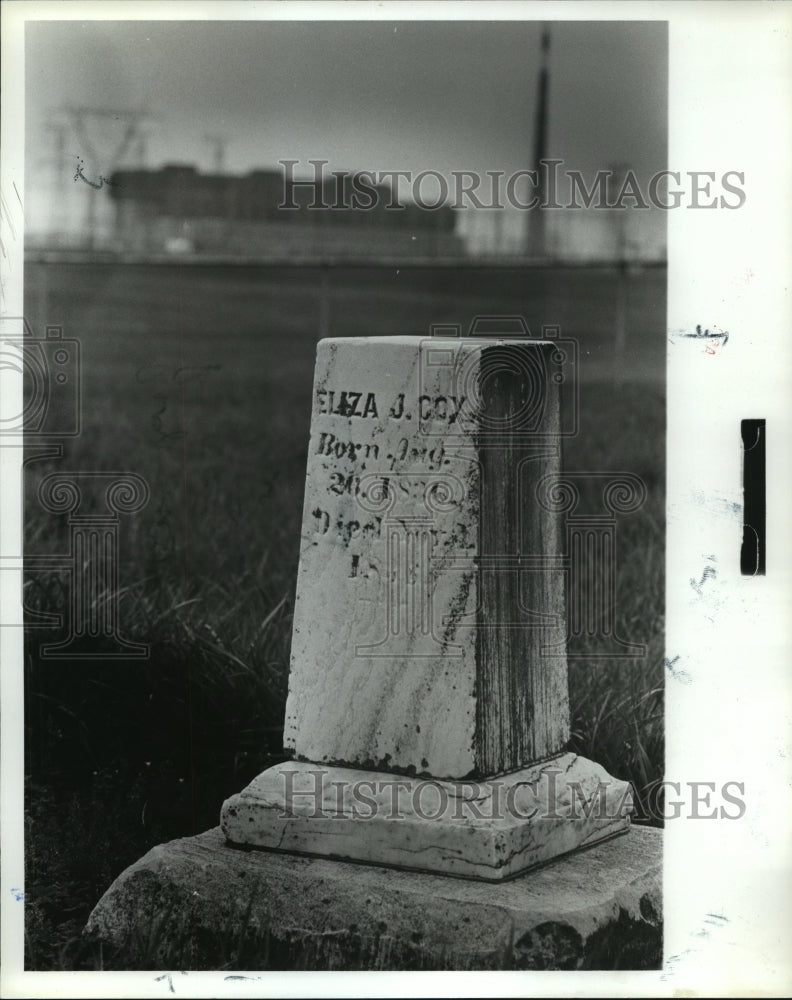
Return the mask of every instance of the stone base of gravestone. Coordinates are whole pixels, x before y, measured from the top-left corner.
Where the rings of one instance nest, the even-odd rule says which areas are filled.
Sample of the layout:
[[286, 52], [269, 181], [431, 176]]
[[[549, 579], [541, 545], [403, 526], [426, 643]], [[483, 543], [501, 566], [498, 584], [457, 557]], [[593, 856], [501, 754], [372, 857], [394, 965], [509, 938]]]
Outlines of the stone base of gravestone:
[[662, 960], [661, 886], [661, 831], [635, 826], [628, 834], [552, 862], [532, 872], [499, 884], [229, 846], [219, 828], [154, 848], [116, 880], [94, 909], [84, 933], [102, 946], [104, 967], [120, 969], [359, 970], [596, 970], [660, 968]]
[[289, 761], [261, 773], [248, 787], [225, 802], [221, 814], [221, 827], [229, 843], [378, 864], [491, 881], [503, 881], [562, 855], [628, 832], [633, 795], [629, 783], [612, 778], [601, 766], [575, 753], [566, 753], [508, 774], [486, 780], [453, 782]]

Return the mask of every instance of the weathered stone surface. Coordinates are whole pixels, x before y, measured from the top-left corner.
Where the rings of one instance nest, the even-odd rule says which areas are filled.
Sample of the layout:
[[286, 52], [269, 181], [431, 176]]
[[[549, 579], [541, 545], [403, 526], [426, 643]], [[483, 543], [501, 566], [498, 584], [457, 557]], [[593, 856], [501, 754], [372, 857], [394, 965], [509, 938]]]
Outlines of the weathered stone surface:
[[300, 759], [446, 778], [489, 776], [521, 767], [559, 752], [569, 736], [560, 515], [537, 504], [537, 483], [560, 472], [559, 401], [553, 342], [392, 337], [325, 340], [318, 347], [284, 742]]
[[499, 882], [566, 853], [628, 831], [633, 800], [629, 783], [611, 778], [601, 766], [579, 756], [569, 753], [501, 777], [464, 784], [289, 761], [263, 772], [247, 788], [224, 803], [220, 826], [231, 843], [351, 860], [371, 862]]
[[118, 878], [93, 910], [86, 932], [104, 943], [105, 966], [118, 968], [241, 969], [658, 969], [662, 958], [661, 901], [661, 832], [635, 826], [627, 835], [555, 861], [534, 872], [497, 885], [462, 879], [262, 851], [245, 851], [227, 846], [220, 829], [156, 847]]

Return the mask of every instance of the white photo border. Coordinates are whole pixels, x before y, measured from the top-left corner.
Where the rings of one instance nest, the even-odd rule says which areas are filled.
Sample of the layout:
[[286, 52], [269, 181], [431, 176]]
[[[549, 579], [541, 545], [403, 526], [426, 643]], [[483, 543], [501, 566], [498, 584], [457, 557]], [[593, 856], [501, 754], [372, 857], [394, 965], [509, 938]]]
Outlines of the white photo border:
[[[46, 3], [5, 0], [2, 11], [2, 69], [3, 315], [22, 315], [24, 168], [24, 23], [37, 20], [293, 20], [658, 20], [669, 22], [669, 169], [744, 173], [745, 204], [736, 211], [673, 210], [668, 219], [668, 366], [666, 654], [690, 682], [682, 684], [670, 670], [666, 678], [666, 778], [670, 781], [744, 781], [746, 812], [741, 821], [669, 822], [664, 833], [665, 952], [663, 969], [656, 972], [541, 973], [255, 973], [228, 983], [227, 973], [137, 972], [23, 972], [22, 908], [16, 897], [23, 887], [22, 629], [5, 629], [0, 636], [2, 731], [2, 992], [6, 997], [325, 996], [450, 996], [774, 996], [792, 986], [790, 824], [792, 681], [789, 666], [792, 595], [790, 494], [792, 330], [792, 193], [792, 6], [788, 3], [719, 2], [313, 3], [166, 2]], [[740, 420], [748, 416], [767, 418], [767, 572], [765, 577], [741, 577], [739, 563], [741, 480]], [[22, 550], [18, 450], [2, 448], [4, 554]], [[729, 330], [728, 346], [713, 357], [694, 341], [674, 336], [697, 325]], [[717, 558], [717, 578], [701, 595], [692, 586], [710, 554]], [[20, 601], [11, 574], [3, 574], [3, 602]]]

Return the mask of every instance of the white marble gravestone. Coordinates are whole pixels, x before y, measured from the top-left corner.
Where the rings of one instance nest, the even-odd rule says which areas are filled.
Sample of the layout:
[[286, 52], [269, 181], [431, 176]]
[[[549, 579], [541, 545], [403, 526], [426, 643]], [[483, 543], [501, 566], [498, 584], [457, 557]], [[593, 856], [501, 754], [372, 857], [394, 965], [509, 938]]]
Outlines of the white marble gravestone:
[[223, 806], [221, 824], [229, 842], [497, 880], [628, 829], [630, 788], [588, 760], [563, 751], [569, 736], [562, 523], [556, 506], [540, 500], [560, 487], [560, 384], [566, 376], [563, 351], [553, 341], [390, 337], [322, 340], [318, 345], [284, 740], [295, 759], [265, 772]]

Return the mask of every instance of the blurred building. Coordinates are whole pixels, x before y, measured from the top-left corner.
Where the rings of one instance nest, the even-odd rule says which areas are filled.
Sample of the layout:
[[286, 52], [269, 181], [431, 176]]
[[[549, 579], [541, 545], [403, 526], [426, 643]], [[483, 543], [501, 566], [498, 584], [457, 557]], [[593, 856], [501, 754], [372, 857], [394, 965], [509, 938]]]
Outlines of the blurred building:
[[[595, 208], [548, 212], [543, 237], [546, 258], [556, 263], [583, 264], [633, 263], [637, 265], [662, 263], [666, 258], [666, 236], [667, 212], [652, 206], [650, 210], [634, 211], [600, 210]], [[527, 234], [536, 221], [537, 213], [508, 208], [500, 212], [466, 209], [458, 212], [458, 230], [470, 256], [494, 259], [526, 255]]]
[[[283, 175], [277, 170], [256, 170], [244, 176], [201, 174], [193, 166], [166, 166], [158, 170], [120, 170], [114, 173], [109, 191], [115, 207], [114, 248], [128, 253], [198, 253], [280, 258], [381, 256], [388, 257], [452, 257], [465, 255], [464, 243], [456, 233], [455, 212], [447, 204], [430, 211], [408, 204], [398, 211], [386, 207], [392, 200], [391, 189], [379, 187], [372, 208], [350, 208], [353, 182], [350, 174], [337, 181], [334, 177], [315, 187], [301, 182], [285, 190]], [[282, 202], [298, 204], [297, 209], [282, 208]]]

